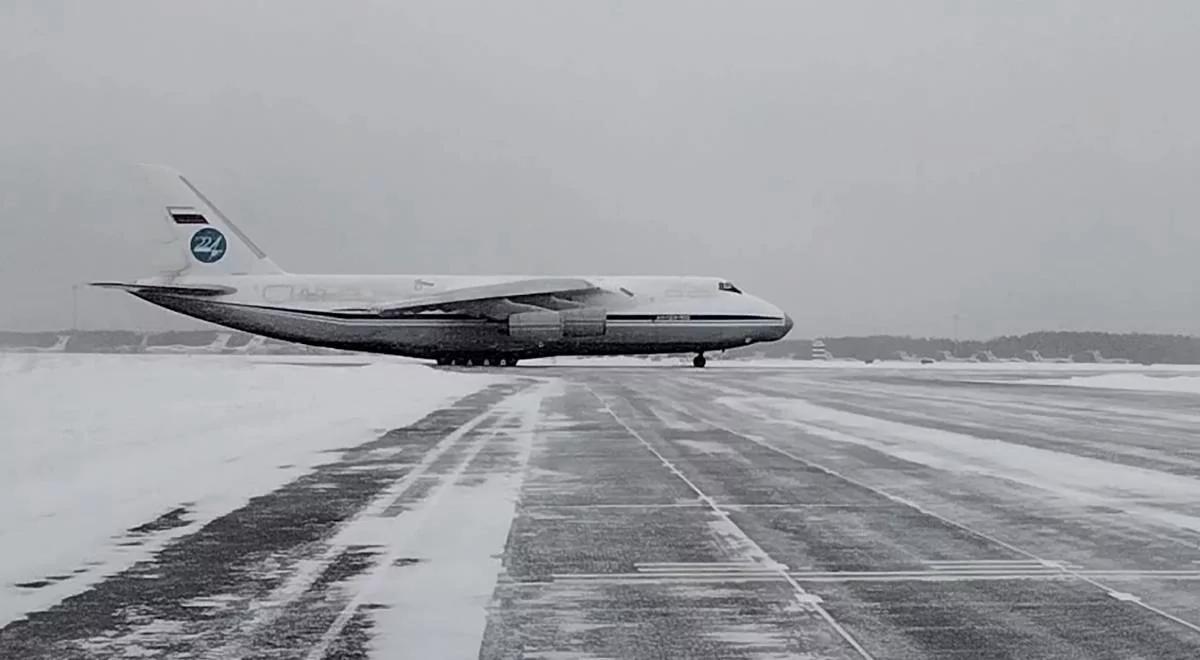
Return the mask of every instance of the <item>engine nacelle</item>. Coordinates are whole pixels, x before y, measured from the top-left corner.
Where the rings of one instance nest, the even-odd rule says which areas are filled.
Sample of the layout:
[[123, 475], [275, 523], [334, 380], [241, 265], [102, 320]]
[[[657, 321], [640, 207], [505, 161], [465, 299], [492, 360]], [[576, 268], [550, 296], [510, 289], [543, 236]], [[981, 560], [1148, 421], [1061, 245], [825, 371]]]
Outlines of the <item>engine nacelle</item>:
[[607, 311], [603, 308], [593, 307], [560, 311], [563, 318], [563, 331], [565, 336], [574, 337], [603, 336], [606, 332]]
[[511, 337], [541, 341], [553, 341], [560, 340], [563, 336], [563, 317], [556, 311], [538, 311], [536, 312], [525, 312], [512, 314], [508, 318], [508, 333]]
[[538, 341], [556, 341], [566, 337], [600, 336], [606, 334], [606, 310], [602, 308], [584, 308], [560, 311], [546, 311], [524, 312], [513, 314], [508, 317], [508, 334], [513, 337]]

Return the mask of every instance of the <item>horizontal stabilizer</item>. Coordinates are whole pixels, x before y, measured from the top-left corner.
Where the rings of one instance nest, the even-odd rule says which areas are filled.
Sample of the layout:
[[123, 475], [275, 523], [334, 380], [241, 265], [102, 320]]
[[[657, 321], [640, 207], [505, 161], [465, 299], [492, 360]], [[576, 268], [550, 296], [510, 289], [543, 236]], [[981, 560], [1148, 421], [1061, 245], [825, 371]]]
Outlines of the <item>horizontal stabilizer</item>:
[[124, 290], [133, 293], [143, 293], [175, 295], [206, 296], [214, 296], [231, 294], [236, 292], [235, 288], [226, 286], [193, 284], [194, 285], [158, 285], [115, 282], [91, 282], [91, 286]]

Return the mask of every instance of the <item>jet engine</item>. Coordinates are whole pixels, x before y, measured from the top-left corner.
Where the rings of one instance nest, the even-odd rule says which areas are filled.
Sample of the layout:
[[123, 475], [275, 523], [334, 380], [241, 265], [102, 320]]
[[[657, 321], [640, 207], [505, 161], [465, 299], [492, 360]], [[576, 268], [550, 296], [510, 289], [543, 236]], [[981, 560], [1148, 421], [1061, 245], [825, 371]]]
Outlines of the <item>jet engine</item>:
[[602, 308], [581, 308], [559, 311], [537, 311], [516, 313], [508, 316], [508, 332], [511, 337], [541, 341], [555, 341], [567, 337], [602, 336], [606, 331], [606, 310]]
[[607, 311], [603, 308], [595, 307], [566, 310], [559, 312], [563, 319], [563, 331], [565, 336], [574, 337], [603, 336], [606, 332]]

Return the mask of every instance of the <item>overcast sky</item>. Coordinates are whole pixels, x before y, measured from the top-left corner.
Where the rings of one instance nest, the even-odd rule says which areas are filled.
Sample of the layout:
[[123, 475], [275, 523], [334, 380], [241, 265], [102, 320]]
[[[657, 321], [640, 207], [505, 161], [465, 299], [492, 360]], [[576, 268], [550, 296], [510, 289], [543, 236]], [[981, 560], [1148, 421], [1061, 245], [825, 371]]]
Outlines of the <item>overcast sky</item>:
[[[73, 282], [148, 275], [155, 217], [146, 211], [136, 161], [167, 162], [183, 171], [285, 269], [300, 272], [687, 274], [723, 276], [785, 308], [796, 319], [795, 337], [881, 332], [950, 335], [958, 312], [964, 337], [1046, 329], [1200, 331], [1200, 2], [1182, 1], [875, 2], [523, 1], [256, 2], [0, 2], [0, 330], [68, 327]], [[168, 312], [114, 292], [80, 291], [79, 320], [84, 327], [187, 327]]]

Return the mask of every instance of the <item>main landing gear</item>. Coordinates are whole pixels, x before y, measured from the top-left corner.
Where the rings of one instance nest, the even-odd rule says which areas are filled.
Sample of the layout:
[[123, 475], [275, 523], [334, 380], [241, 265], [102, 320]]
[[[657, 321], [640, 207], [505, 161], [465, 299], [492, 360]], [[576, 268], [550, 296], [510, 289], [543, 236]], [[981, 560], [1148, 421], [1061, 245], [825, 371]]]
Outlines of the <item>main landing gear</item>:
[[473, 366], [509, 367], [516, 366], [518, 361], [516, 357], [488, 356], [443, 356], [436, 359], [436, 363], [440, 366], [462, 366], [475, 367]]
[[704, 368], [706, 365], [706, 359], [702, 353], [694, 357], [692, 363], [695, 368]]

